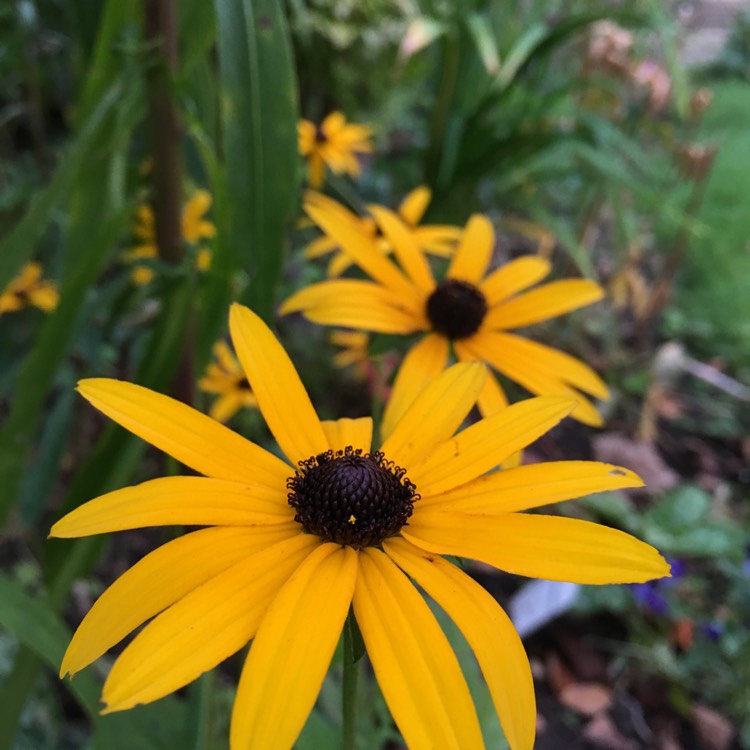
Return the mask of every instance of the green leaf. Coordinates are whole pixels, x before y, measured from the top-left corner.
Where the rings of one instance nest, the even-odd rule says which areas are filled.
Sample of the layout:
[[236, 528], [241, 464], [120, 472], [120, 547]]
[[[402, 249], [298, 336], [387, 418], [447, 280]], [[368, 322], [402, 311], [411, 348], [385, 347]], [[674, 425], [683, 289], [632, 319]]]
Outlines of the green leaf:
[[[0, 572], [0, 625], [34, 653], [56, 673], [72, 634], [46, 602], [25, 592], [18, 583]], [[67, 686], [90, 717], [96, 716], [100, 707], [99, 703], [100, 687], [88, 674], [81, 674], [73, 681], [65, 681]], [[5, 717], [5, 703], [0, 705], [0, 726], [15, 726], [15, 721]]]
[[477, 13], [470, 13], [466, 18], [466, 22], [467, 28], [476, 46], [477, 51], [482, 61], [485, 70], [488, 75], [496, 75], [500, 69], [500, 59], [496, 41], [491, 24], [486, 17]]
[[227, 186], [227, 226], [218, 229], [227, 233], [227, 241], [238, 266], [249, 272], [250, 284], [243, 300], [268, 321], [272, 320], [276, 291], [283, 265], [286, 227], [296, 201], [298, 164], [296, 125], [298, 119], [297, 96], [291, 47], [282, 2], [278, 0], [215, 0], [219, 34], [218, 39], [224, 152]]

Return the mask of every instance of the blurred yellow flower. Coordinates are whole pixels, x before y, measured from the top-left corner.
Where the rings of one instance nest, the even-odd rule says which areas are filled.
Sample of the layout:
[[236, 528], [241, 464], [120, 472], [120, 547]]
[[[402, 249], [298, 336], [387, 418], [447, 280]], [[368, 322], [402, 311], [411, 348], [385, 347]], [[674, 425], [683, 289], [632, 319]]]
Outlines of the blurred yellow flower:
[[[488, 218], [477, 214], [470, 219], [444, 279], [437, 282], [425, 257], [401, 220], [386, 208], [374, 206], [370, 210], [393, 248], [400, 267], [380, 252], [375, 242], [335, 212], [318, 205], [306, 204], [306, 210], [314, 220], [373, 280], [336, 279], [318, 283], [297, 292], [281, 304], [282, 315], [298, 311], [313, 322], [376, 332], [405, 335], [423, 331], [426, 335], [409, 350], [401, 365], [384, 416], [383, 428], [390, 431], [416, 395], [447, 366], [452, 352], [459, 361], [483, 361], [535, 395], [564, 395], [578, 402], [571, 416], [589, 425], [601, 425], [601, 416], [581, 391], [603, 399], [608, 397], [608, 387], [590, 367], [569, 355], [508, 331], [553, 318], [601, 299], [604, 291], [594, 281], [579, 279], [556, 281], [525, 292], [550, 273], [550, 262], [537, 256], [525, 256], [488, 273], [496, 235]], [[478, 402], [483, 415], [490, 415], [507, 405], [506, 397], [495, 376], [490, 373]]]
[[345, 116], [341, 112], [335, 111], [326, 116], [319, 127], [309, 120], [301, 119], [298, 124], [298, 144], [299, 152], [308, 161], [308, 181], [311, 186], [317, 188], [323, 184], [326, 166], [333, 172], [337, 174], [347, 173], [354, 177], [360, 174], [360, 166], [356, 155], [360, 154], [371, 153], [373, 149], [371, 141], [372, 131], [368, 126], [347, 123]]
[[370, 363], [369, 350], [370, 337], [367, 333], [360, 331], [345, 330], [335, 330], [330, 333], [330, 341], [336, 346], [340, 347], [340, 351], [334, 355], [333, 362], [337, 367], [342, 368], [352, 366], [358, 379], [362, 380], [366, 377], [368, 368]]
[[58, 305], [59, 296], [56, 283], [51, 281], [45, 281], [41, 279], [43, 271], [41, 264], [34, 262], [28, 262], [19, 273], [6, 287], [0, 295], [0, 314], [16, 311], [29, 306], [34, 306], [46, 312], [53, 310]]
[[563, 461], [488, 473], [506, 457], [544, 434], [569, 412], [573, 402], [562, 397], [533, 398], [457, 432], [480, 392], [487, 370], [479, 363], [460, 363], [446, 370], [419, 394], [378, 450], [372, 450], [372, 418], [320, 421], [289, 357], [261, 318], [236, 304], [229, 315], [232, 339], [262, 413], [285, 459], [264, 449], [180, 402], [133, 384], [105, 379], [82, 380], [78, 391], [100, 411], [204, 476], [171, 476], [108, 493], [79, 507], [52, 526], [53, 537], [76, 537], [165, 524], [208, 526], [168, 542], [143, 558], [104, 592], [77, 629], [63, 659], [61, 675], [80, 671], [142, 624], [147, 623], [116, 659], [102, 689], [107, 713], [151, 702], [181, 688], [251, 642], [235, 698], [230, 733], [230, 750], [290, 750], [315, 703], [350, 609], [354, 614], [381, 691], [408, 748], [485, 748], [473, 700], [455, 654], [420, 590], [427, 592], [455, 622], [475, 654], [512, 750], [532, 750], [536, 715], [532, 675], [521, 640], [496, 600], [445, 555], [473, 559], [526, 576], [585, 583], [640, 582], [669, 575], [669, 567], [654, 548], [619, 530], [577, 519], [520, 511], [598, 491], [642, 485], [638, 477], [627, 469], [595, 462]]
[[[154, 270], [147, 264], [138, 263], [143, 260], [152, 261], [158, 259], [158, 249], [156, 239], [155, 218], [152, 208], [147, 204], [143, 204], [138, 207], [132, 233], [138, 238], [138, 243], [123, 254], [123, 260], [132, 265], [131, 278], [135, 284], [141, 286], [150, 282], [154, 276]], [[205, 217], [212, 204], [211, 194], [204, 190], [198, 190], [188, 201], [183, 208], [181, 226], [182, 236], [185, 242], [191, 245], [198, 245], [202, 240], [212, 238], [216, 232], [215, 225]], [[196, 266], [201, 273], [210, 267], [211, 252], [206, 248], [199, 248], [196, 255]]]
[[257, 401], [251, 390], [246, 377], [238, 361], [226, 342], [222, 340], [214, 344], [213, 350], [216, 361], [209, 364], [204, 375], [199, 381], [199, 388], [204, 392], [218, 395], [209, 412], [211, 417], [220, 422], [226, 422], [242, 408], [257, 408]]
[[[409, 193], [399, 205], [398, 215], [409, 230], [417, 244], [424, 252], [441, 257], [450, 257], [462, 232], [459, 227], [448, 225], [419, 225], [431, 199], [431, 192], [426, 186], [420, 186]], [[380, 251], [386, 254], [392, 253], [392, 248], [373, 216], [361, 217], [347, 209], [344, 205], [321, 193], [313, 191], [306, 191], [304, 204], [316, 206], [329, 212], [338, 214], [342, 220], [350, 221], [363, 234], [375, 240]], [[352, 264], [352, 260], [333, 238], [325, 234], [306, 247], [305, 256], [312, 259], [334, 252], [328, 267], [328, 276], [337, 278]]]

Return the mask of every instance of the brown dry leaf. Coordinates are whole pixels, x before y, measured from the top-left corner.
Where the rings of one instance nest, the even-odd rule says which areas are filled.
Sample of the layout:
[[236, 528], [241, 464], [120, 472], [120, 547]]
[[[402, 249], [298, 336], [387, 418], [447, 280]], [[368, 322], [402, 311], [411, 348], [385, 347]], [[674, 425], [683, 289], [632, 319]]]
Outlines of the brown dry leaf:
[[729, 720], [712, 708], [701, 704], [694, 704], [693, 709], [693, 722], [697, 732], [703, 742], [712, 750], [727, 750], [731, 745], [735, 731]]
[[586, 739], [593, 744], [598, 745], [609, 750], [638, 750], [638, 745], [634, 740], [627, 738], [620, 733], [610, 718], [605, 714], [599, 714], [593, 718], [583, 729], [583, 734]]
[[597, 436], [592, 440], [594, 455], [596, 460], [625, 466], [640, 475], [644, 481], [648, 490], [652, 494], [659, 493], [674, 487], [679, 483], [679, 476], [663, 460], [654, 446], [649, 443], [636, 442], [622, 435], [609, 433]]
[[613, 704], [612, 691], [608, 688], [598, 683], [585, 683], [581, 682], [568, 684], [558, 696], [562, 704], [580, 714], [587, 716], [593, 716], [606, 710]]

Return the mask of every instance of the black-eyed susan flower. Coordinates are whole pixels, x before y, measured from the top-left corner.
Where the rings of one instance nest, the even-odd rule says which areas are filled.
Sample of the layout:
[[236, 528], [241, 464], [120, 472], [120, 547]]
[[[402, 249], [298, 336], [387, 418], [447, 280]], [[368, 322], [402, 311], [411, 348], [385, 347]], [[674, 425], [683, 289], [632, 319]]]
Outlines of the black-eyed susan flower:
[[[460, 227], [448, 225], [419, 225], [430, 202], [431, 192], [426, 186], [420, 186], [409, 193], [398, 207], [398, 215], [410, 232], [417, 246], [426, 253], [445, 258], [450, 257], [461, 234]], [[373, 239], [381, 253], [388, 255], [393, 249], [372, 215], [360, 217], [335, 200], [323, 194], [309, 190], [305, 195], [305, 205], [317, 206], [324, 210], [338, 215], [341, 221], [349, 221], [364, 235]], [[306, 247], [305, 254], [308, 258], [317, 258], [333, 252], [328, 268], [328, 276], [338, 278], [352, 263], [351, 258], [339, 248], [335, 239], [325, 234]]]
[[[133, 227], [133, 231], [138, 243], [123, 254], [123, 260], [132, 265], [131, 278], [136, 285], [142, 286], [150, 282], [155, 275], [150, 263], [158, 258], [155, 221], [153, 210], [148, 204], [138, 206]], [[181, 220], [182, 239], [188, 244], [194, 246], [214, 236], [216, 232], [215, 225], [205, 217], [212, 204], [211, 194], [204, 190], [198, 190], [187, 202], [183, 209]], [[197, 269], [203, 272], [210, 267], [211, 251], [204, 247], [199, 247], [196, 252], [195, 261]]]
[[227, 422], [239, 411], [243, 408], [257, 408], [257, 401], [251, 390], [244, 372], [235, 356], [226, 342], [221, 340], [214, 343], [213, 350], [215, 361], [208, 364], [204, 376], [198, 381], [199, 388], [204, 392], [218, 395], [210, 409], [209, 413], [212, 418], [220, 422]]
[[304, 118], [298, 122], [298, 144], [299, 152], [308, 162], [308, 181], [311, 186], [317, 188], [323, 184], [326, 167], [336, 174], [347, 173], [352, 176], [359, 176], [360, 170], [358, 155], [372, 153], [372, 131], [368, 126], [349, 123], [341, 112], [335, 111], [325, 117], [319, 126]]
[[43, 268], [38, 262], [30, 262], [25, 264], [19, 273], [6, 287], [0, 295], [0, 314], [17, 311], [30, 306], [36, 307], [46, 312], [53, 310], [58, 304], [59, 296], [56, 283], [48, 280], [42, 280]]
[[[557, 281], [526, 291], [550, 273], [550, 262], [534, 255], [517, 259], [487, 273], [494, 245], [494, 229], [487, 218], [477, 214], [470, 219], [444, 278], [437, 282], [426, 259], [402, 221], [389, 210], [375, 205], [371, 210], [392, 247], [399, 266], [380, 252], [374, 241], [336, 213], [309, 203], [305, 209], [373, 280], [336, 279], [314, 284], [292, 295], [280, 306], [283, 314], [299, 311], [312, 322], [391, 334], [426, 333], [407, 353], [395, 378], [393, 391], [384, 415], [384, 428], [388, 433], [415, 395], [448, 364], [451, 351], [459, 361], [482, 361], [536, 395], [565, 395], [578, 401], [571, 416], [588, 424], [601, 425], [600, 415], [583, 393], [605, 399], [609, 393], [605, 384], [589, 366], [567, 354], [510, 332], [595, 302], [603, 296], [602, 288], [592, 280], [576, 279]], [[507, 405], [505, 394], [493, 373], [488, 376], [478, 403], [483, 414], [488, 415]]]
[[333, 358], [333, 364], [340, 368], [353, 367], [358, 378], [363, 380], [366, 376], [368, 368], [371, 362], [369, 352], [370, 336], [366, 332], [341, 329], [332, 331], [329, 338], [332, 344], [340, 348]]
[[91, 500], [54, 524], [52, 536], [73, 537], [162, 524], [206, 526], [161, 546], [137, 563], [102, 594], [77, 630], [63, 660], [61, 674], [76, 673], [145, 622], [151, 620], [117, 658], [102, 689], [107, 713], [149, 702], [180, 688], [252, 641], [236, 693], [230, 736], [231, 750], [291, 749], [315, 701], [351, 606], [377, 678], [394, 719], [410, 748], [483, 749], [479, 722], [456, 656], [413, 580], [453, 618], [476, 654], [512, 750], [531, 750], [535, 726], [535, 702], [529, 665], [519, 638], [506, 614], [483, 588], [443, 555], [473, 558], [522, 575], [588, 583], [639, 582], [668, 575], [668, 566], [655, 549], [620, 531], [581, 520], [518, 511], [598, 491], [642, 484], [629, 470], [590, 461], [538, 464], [488, 474], [502, 459], [537, 438], [567, 414], [573, 403], [562, 397], [529, 399], [457, 432], [482, 389], [486, 370], [480, 363], [460, 363], [446, 370], [421, 392], [380, 447], [374, 450], [370, 417], [321, 422], [287, 354], [259, 316], [236, 304], [229, 315], [232, 339], [262, 413], [285, 458], [276, 456], [186, 405], [137, 385], [105, 379], [82, 380], [78, 390], [100, 411], [202, 475], [159, 478]]

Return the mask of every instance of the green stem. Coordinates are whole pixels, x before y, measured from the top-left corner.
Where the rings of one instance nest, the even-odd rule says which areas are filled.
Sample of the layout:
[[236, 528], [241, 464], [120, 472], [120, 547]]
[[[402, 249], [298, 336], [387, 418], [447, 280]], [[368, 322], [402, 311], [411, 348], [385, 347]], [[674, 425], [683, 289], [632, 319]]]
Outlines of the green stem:
[[344, 630], [344, 647], [342, 693], [342, 750], [356, 750], [356, 729], [359, 665], [354, 653], [354, 639], [353, 630], [356, 626], [353, 613], [350, 611]]

